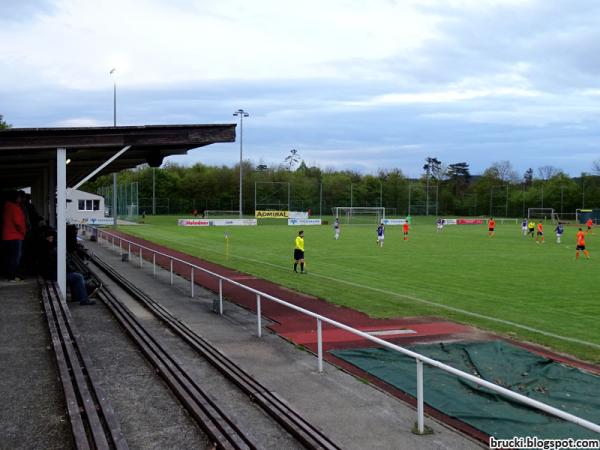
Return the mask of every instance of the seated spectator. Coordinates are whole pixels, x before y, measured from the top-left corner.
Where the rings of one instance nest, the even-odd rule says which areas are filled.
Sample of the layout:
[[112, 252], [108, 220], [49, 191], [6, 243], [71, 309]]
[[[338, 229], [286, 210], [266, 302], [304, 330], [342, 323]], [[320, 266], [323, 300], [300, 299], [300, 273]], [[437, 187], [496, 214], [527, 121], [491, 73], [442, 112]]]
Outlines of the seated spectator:
[[[94, 305], [95, 301], [89, 299], [97, 294], [99, 287], [94, 288], [91, 293], [88, 293], [88, 288], [84, 277], [80, 272], [73, 270], [67, 260], [67, 283], [71, 296], [71, 301], [79, 301], [80, 305]], [[41, 250], [44, 255], [41, 259], [40, 272], [46, 279], [56, 280], [57, 276], [56, 261], [57, 256], [56, 252], [55, 233], [52, 228], [47, 228], [44, 233], [44, 238], [43, 247]]]

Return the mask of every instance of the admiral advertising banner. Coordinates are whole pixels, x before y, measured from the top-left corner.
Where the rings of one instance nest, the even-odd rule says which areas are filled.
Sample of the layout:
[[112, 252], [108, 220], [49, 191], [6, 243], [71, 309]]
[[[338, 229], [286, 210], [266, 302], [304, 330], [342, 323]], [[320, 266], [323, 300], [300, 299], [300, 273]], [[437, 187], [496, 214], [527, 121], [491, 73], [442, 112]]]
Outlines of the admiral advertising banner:
[[270, 211], [259, 210], [255, 211], [255, 217], [258, 219], [262, 218], [283, 219], [287, 219], [289, 216], [289, 211]]
[[321, 219], [305, 219], [299, 218], [301, 219], [288, 219], [288, 225], [291, 226], [305, 226], [316, 225], [320, 225], [322, 224]]
[[457, 225], [457, 219], [444, 219], [444, 224], [447, 225]]

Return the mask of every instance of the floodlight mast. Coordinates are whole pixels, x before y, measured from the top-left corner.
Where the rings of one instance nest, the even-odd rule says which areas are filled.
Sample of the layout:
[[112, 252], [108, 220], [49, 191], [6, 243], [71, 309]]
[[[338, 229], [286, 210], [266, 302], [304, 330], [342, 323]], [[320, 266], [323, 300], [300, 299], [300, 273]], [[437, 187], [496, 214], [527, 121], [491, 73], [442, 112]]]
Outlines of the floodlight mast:
[[243, 172], [242, 168], [243, 156], [243, 117], [249, 117], [248, 113], [242, 109], [239, 109], [232, 115], [240, 118], [240, 152], [239, 175], [239, 217], [241, 220], [243, 216], [242, 203], [242, 192]]
[[116, 95], [116, 78], [113, 76], [116, 71], [116, 68], [112, 68], [109, 73], [113, 78], [113, 126], [116, 127], [116, 102], [117, 104]]
[[[117, 176], [116, 172], [113, 172], [113, 184], [112, 207], [113, 221], [113, 225], [116, 229], [117, 223], [117, 192]], [[117, 126], [116, 119], [116, 80], [115, 76], [116, 68], [112, 68], [109, 73], [113, 79], [113, 126], [115, 127]]]

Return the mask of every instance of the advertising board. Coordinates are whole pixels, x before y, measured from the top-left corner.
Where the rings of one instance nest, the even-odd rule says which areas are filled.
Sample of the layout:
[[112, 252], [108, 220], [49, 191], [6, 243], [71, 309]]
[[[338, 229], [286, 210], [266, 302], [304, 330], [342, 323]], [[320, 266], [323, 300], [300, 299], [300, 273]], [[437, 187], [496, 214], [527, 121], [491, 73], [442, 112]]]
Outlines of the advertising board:
[[288, 219], [288, 225], [291, 226], [305, 226], [320, 225], [322, 224], [321, 219]]
[[210, 224], [209, 220], [201, 219], [178, 219], [178, 225], [181, 226], [209, 226]]
[[289, 216], [289, 211], [272, 211], [258, 210], [254, 212], [257, 219], [261, 218], [262, 219], [266, 218], [279, 219], [287, 219]]
[[404, 225], [405, 222], [406, 224], [406, 219], [383, 219], [383, 221], [384, 225], [389, 226]]
[[482, 219], [457, 219], [457, 224], [460, 225], [477, 225], [484, 224], [484, 220]]
[[293, 219], [309, 219], [308, 212], [294, 211], [293, 211], [289, 211], [289, 213], [288, 218]]
[[114, 219], [110, 217], [97, 218], [93, 217], [91, 218], [81, 218], [78, 220], [72, 218], [67, 221], [70, 223], [76, 224], [99, 225], [114, 225]]
[[257, 226], [257, 219], [210, 219], [210, 226]]

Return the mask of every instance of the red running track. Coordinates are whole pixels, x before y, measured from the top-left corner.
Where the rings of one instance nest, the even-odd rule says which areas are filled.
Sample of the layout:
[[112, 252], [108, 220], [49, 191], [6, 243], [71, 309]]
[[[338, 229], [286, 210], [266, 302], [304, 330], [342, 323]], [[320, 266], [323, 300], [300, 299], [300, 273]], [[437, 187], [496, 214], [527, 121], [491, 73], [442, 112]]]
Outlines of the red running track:
[[[469, 326], [434, 317], [410, 317], [386, 319], [377, 319], [352, 309], [331, 304], [322, 299], [300, 293], [268, 281], [213, 263], [186, 254], [121, 232], [115, 234], [145, 247], [167, 254], [231, 279], [245, 285], [354, 328], [366, 332], [377, 332], [378, 337], [402, 346], [418, 343], [445, 342], [463, 340], [504, 340], [551, 359], [600, 374], [600, 367], [574, 359], [568, 356], [557, 354], [537, 345], [517, 341]], [[317, 353], [317, 337], [316, 320], [277, 303], [264, 299], [261, 303], [261, 315], [274, 322], [267, 328], [297, 345], [301, 345]], [[322, 323], [324, 359], [388, 392], [412, 405], [416, 405], [416, 399], [348, 363], [331, 355], [328, 351], [336, 349], [377, 346], [370, 341], [327, 324]], [[223, 294], [228, 300], [256, 313], [256, 295], [239, 287], [223, 282]], [[487, 444], [489, 436], [432, 408], [426, 406], [427, 413]], [[219, 282], [215, 277], [195, 270], [193, 282], [215, 292], [219, 291]], [[191, 275], [190, 268], [181, 262], [173, 261], [173, 272], [190, 281]], [[170, 260], [167, 256], [156, 255], [156, 264], [169, 271]], [[136, 260], [140, 248], [132, 245], [132, 259]], [[142, 255], [145, 260], [152, 261], [152, 254]]]

